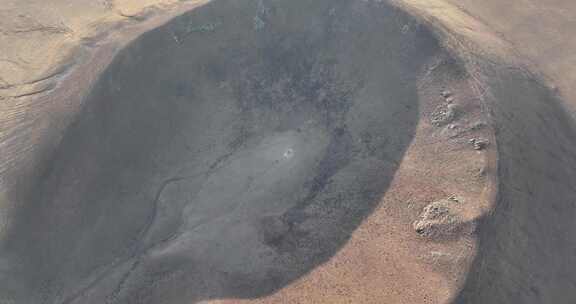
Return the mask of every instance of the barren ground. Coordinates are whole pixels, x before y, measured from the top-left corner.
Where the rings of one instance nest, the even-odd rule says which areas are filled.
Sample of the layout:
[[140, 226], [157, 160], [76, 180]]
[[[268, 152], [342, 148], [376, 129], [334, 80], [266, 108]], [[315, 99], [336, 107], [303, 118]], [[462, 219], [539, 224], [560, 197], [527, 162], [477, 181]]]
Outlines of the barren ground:
[[[576, 136], [570, 109], [576, 96], [571, 90], [571, 41], [562, 30], [571, 25], [573, 13], [568, 2], [515, 1], [517, 8], [505, 10], [498, 1], [271, 1], [159, 1], [2, 1], [0, 28], [0, 229], [0, 303], [316, 303], [576, 303], [576, 244], [574, 240]], [[540, 20], [536, 31], [532, 19]]]

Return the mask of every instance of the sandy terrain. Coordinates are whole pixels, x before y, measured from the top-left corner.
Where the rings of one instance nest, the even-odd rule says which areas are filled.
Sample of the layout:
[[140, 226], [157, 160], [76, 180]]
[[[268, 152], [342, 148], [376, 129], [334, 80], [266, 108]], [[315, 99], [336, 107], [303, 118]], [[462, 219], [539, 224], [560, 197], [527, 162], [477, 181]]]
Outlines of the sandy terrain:
[[[498, 2], [401, 0], [393, 1], [262, 1], [158, 1], [0, 1], [0, 62], [0, 303], [572, 303], [576, 302], [576, 244], [574, 240], [576, 132], [565, 104], [572, 105], [576, 94], [571, 91], [570, 47], [559, 30], [571, 23], [569, 3], [517, 3], [522, 9], [504, 10]], [[546, 30], [535, 31], [524, 25], [536, 17]]]

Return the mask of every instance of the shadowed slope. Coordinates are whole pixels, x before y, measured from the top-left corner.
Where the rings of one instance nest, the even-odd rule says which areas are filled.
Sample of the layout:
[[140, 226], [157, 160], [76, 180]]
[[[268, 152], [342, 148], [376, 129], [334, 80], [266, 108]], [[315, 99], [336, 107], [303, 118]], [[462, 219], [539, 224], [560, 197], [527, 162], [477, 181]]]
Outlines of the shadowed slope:
[[576, 303], [576, 242], [574, 238], [576, 209], [576, 129], [574, 123], [557, 98], [550, 91], [531, 76], [518, 69], [509, 69], [487, 65], [485, 69], [494, 98], [490, 103], [496, 126], [499, 155], [499, 198], [494, 211], [483, 219], [478, 229], [479, 239], [479, 253], [462, 292], [455, 303], [468, 304], [499, 303]]

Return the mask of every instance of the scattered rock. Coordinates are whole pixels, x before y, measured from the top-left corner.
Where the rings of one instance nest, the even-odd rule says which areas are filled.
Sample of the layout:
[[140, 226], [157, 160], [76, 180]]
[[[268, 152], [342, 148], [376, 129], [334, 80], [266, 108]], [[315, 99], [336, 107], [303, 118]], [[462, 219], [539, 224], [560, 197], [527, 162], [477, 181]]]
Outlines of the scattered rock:
[[485, 149], [488, 145], [489, 143], [487, 140], [483, 139], [478, 139], [474, 138], [469, 140], [469, 143], [472, 144], [474, 149], [477, 150], [481, 150]]
[[441, 96], [445, 98], [451, 97], [452, 96], [452, 92], [448, 90], [444, 90], [441, 92]]
[[455, 109], [455, 105], [451, 104], [440, 104], [431, 114], [431, 123], [436, 126], [442, 126], [448, 124], [454, 120], [455, 118], [456, 113]]
[[460, 202], [460, 201], [455, 195], [451, 195], [448, 199], [455, 202]]
[[459, 202], [450, 198], [434, 202], [425, 207], [420, 215], [419, 219], [414, 222], [413, 225], [414, 230], [421, 236], [429, 238], [438, 238], [452, 235], [458, 231], [462, 224], [462, 219], [456, 214], [455, 209], [457, 203]]
[[216, 30], [221, 24], [221, 22], [217, 22], [213, 23], [210, 23], [197, 26], [189, 26], [189, 28], [187, 30], [187, 34], [197, 32], [203, 33], [212, 32], [216, 31]]
[[258, 31], [264, 28], [265, 27], [265, 23], [260, 16], [255, 16], [253, 21], [254, 25], [253, 24], [254, 30]]
[[478, 121], [474, 123], [469, 127], [470, 132], [471, 131], [475, 131], [483, 129], [488, 126], [487, 125], [485, 122], [481, 121]]
[[253, 24], [254, 30], [258, 31], [263, 29], [266, 25], [266, 20], [269, 13], [268, 9], [264, 4], [263, 0], [259, 0], [257, 4], [257, 10], [256, 15], [253, 20]]
[[336, 8], [331, 8], [329, 11], [329, 16], [333, 17], [334, 16], [336, 15]]
[[431, 251], [430, 254], [430, 258], [432, 263], [436, 265], [441, 264], [450, 264], [450, 262], [453, 262], [456, 258], [456, 257], [449, 253], [441, 251]]

